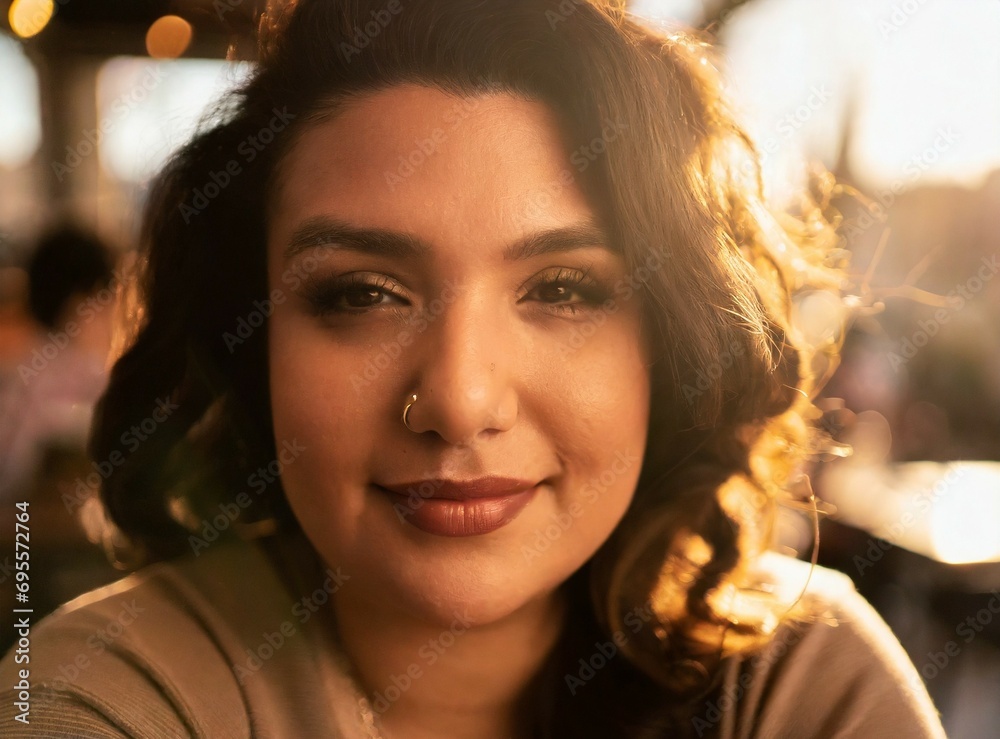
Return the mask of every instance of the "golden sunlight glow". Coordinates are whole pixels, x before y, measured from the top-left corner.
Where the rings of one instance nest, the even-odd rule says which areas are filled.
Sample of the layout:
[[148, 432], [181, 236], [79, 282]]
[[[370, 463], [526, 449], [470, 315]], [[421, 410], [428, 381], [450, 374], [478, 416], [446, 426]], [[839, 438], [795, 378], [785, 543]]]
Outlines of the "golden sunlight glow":
[[873, 536], [866, 551], [860, 554], [862, 571], [879, 560], [888, 547], [899, 546], [949, 564], [960, 564], [1000, 561], [1000, 463], [989, 461], [960, 461], [945, 463], [925, 461], [883, 465], [878, 459], [862, 460], [832, 466], [824, 479], [823, 496], [838, 508], [837, 520], [866, 531]]
[[687, 591], [696, 580], [702, 567], [712, 559], [713, 549], [703, 537], [684, 529], [678, 533], [672, 544], [666, 561], [660, 572], [657, 584], [651, 596], [652, 607], [658, 618], [665, 622], [679, 618], [684, 611]]
[[934, 556], [942, 562], [953, 564], [1000, 561], [1000, 464], [973, 463], [957, 463], [951, 466], [957, 473], [949, 494], [941, 496], [934, 507], [931, 525], [931, 538]]
[[8, 18], [12, 31], [21, 38], [30, 38], [41, 32], [52, 18], [54, 11], [54, 0], [13, 0], [9, 9]]
[[838, 340], [846, 319], [846, 307], [836, 294], [823, 290], [809, 292], [796, 301], [796, 324], [802, 332], [805, 339], [813, 346], [820, 347]]
[[1000, 168], [1000, 44], [1000, 2], [988, 0], [934, 3], [891, 0], [839, 0], [819, 3], [800, 0], [762, 0], [739, 6], [721, 29], [732, 96], [743, 122], [762, 153], [764, 177], [770, 195], [779, 204], [802, 185], [802, 162], [817, 160], [832, 168], [843, 155], [862, 188], [899, 192], [935, 183], [979, 187], [991, 171]]

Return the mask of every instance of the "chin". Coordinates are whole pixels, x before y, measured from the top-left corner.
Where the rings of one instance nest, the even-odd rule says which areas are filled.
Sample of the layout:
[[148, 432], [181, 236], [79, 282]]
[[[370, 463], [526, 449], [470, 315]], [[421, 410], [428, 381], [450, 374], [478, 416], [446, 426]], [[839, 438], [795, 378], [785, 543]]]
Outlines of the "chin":
[[485, 568], [471, 565], [475, 572], [467, 575], [429, 574], [422, 576], [415, 573], [400, 578], [400, 573], [385, 573], [389, 581], [372, 594], [413, 616], [417, 616], [444, 629], [451, 628], [457, 618], [469, 627], [483, 626], [501, 621], [527, 606], [534, 604], [552, 594], [559, 584], [541, 583], [534, 578], [528, 579], [522, 571], [511, 567]]

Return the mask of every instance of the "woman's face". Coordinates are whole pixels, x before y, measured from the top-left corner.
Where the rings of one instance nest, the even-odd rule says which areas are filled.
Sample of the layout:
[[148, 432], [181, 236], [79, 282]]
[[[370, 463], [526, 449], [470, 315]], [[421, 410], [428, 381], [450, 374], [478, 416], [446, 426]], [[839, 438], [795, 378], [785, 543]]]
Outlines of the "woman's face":
[[[282, 471], [284, 489], [303, 530], [329, 566], [340, 567], [352, 596], [447, 624], [459, 614], [476, 623], [491, 622], [552, 591], [588, 560], [615, 528], [630, 503], [640, 471], [648, 426], [649, 380], [638, 293], [633, 298], [622, 257], [615, 253], [574, 178], [578, 177], [547, 106], [505, 95], [462, 98], [415, 84], [369, 93], [324, 122], [309, 124], [283, 162], [268, 221], [269, 279], [274, 311], [269, 324], [270, 387], [276, 444], [297, 442], [304, 451]], [[457, 484], [489, 477], [521, 480], [473, 488]], [[414, 391], [418, 396], [404, 427], [401, 412]]]

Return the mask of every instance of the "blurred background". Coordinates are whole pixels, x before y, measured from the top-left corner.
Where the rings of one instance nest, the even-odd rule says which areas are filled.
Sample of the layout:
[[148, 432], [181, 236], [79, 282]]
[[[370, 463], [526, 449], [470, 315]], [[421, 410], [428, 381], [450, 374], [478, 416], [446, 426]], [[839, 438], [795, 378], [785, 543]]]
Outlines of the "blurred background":
[[[856, 453], [820, 460], [812, 479], [822, 503], [820, 563], [847, 573], [893, 628], [927, 684], [952, 739], [1000, 736], [1000, 516], [1000, 124], [1000, 3], [995, 0], [634, 0], [630, 11], [656, 27], [694, 26], [717, 42], [731, 98], [762, 156], [768, 197], [776, 208], [785, 207], [804, 181], [805, 163], [818, 161], [835, 175], [844, 246], [851, 253], [856, 309], [844, 336], [839, 304], [821, 291], [798, 296], [799, 319], [812, 339], [843, 344], [840, 366], [816, 368], [830, 375], [819, 401], [828, 430]], [[14, 607], [14, 503], [30, 500], [33, 620], [71, 597], [124, 574], [108, 564], [94, 492], [112, 465], [90, 462], [82, 451], [93, 404], [103, 389], [119, 290], [131, 256], [149, 180], [173, 149], [183, 143], [220, 94], [253, 69], [249, 60], [260, 0], [0, 0], [0, 578], [3, 613]], [[807, 559], [813, 542], [808, 518], [791, 510], [781, 517], [781, 546]], [[3, 630], [0, 647], [8, 649], [14, 635]]]

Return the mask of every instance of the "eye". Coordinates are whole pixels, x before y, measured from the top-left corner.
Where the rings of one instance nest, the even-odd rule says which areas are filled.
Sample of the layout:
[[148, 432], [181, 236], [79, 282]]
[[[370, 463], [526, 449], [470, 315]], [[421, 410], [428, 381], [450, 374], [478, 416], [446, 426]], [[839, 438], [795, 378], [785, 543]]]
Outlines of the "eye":
[[361, 314], [385, 307], [393, 307], [399, 303], [408, 304], [404, 298], [392, 289], [397, 284], [385, 276], [366, 276], [362, 274], [353, 273], [343, 277], [325, 281], [307, 281], [303, 287], [303, 293], [317, 316], [332, 314]]
[[355, 287], [344, 290], [337, 297], [343, 300], [344, 307], [350, 310], [370, 308], [377, 304], [384, 296], [383, 292], [375, 288], [371, 289], [363, 287]]
[[610, 297], [610, 291], [599, 282], [588, 276], [587, 272], [568, 268], [560, 268], [554, 272], [547, 273], [533, 283], [522, 300], [534, 300], [543, 305], [545, 310], [550, 312], [574, 314], [581, 310], [593, 310]]
[[536, 288], [536, 292], [539, 296], [541, 300], [545, 302], [556, 303], [568, 301], [572, 295], [576, 292], [574, 285], [565, 281], [550, 281], [540, 285]]

